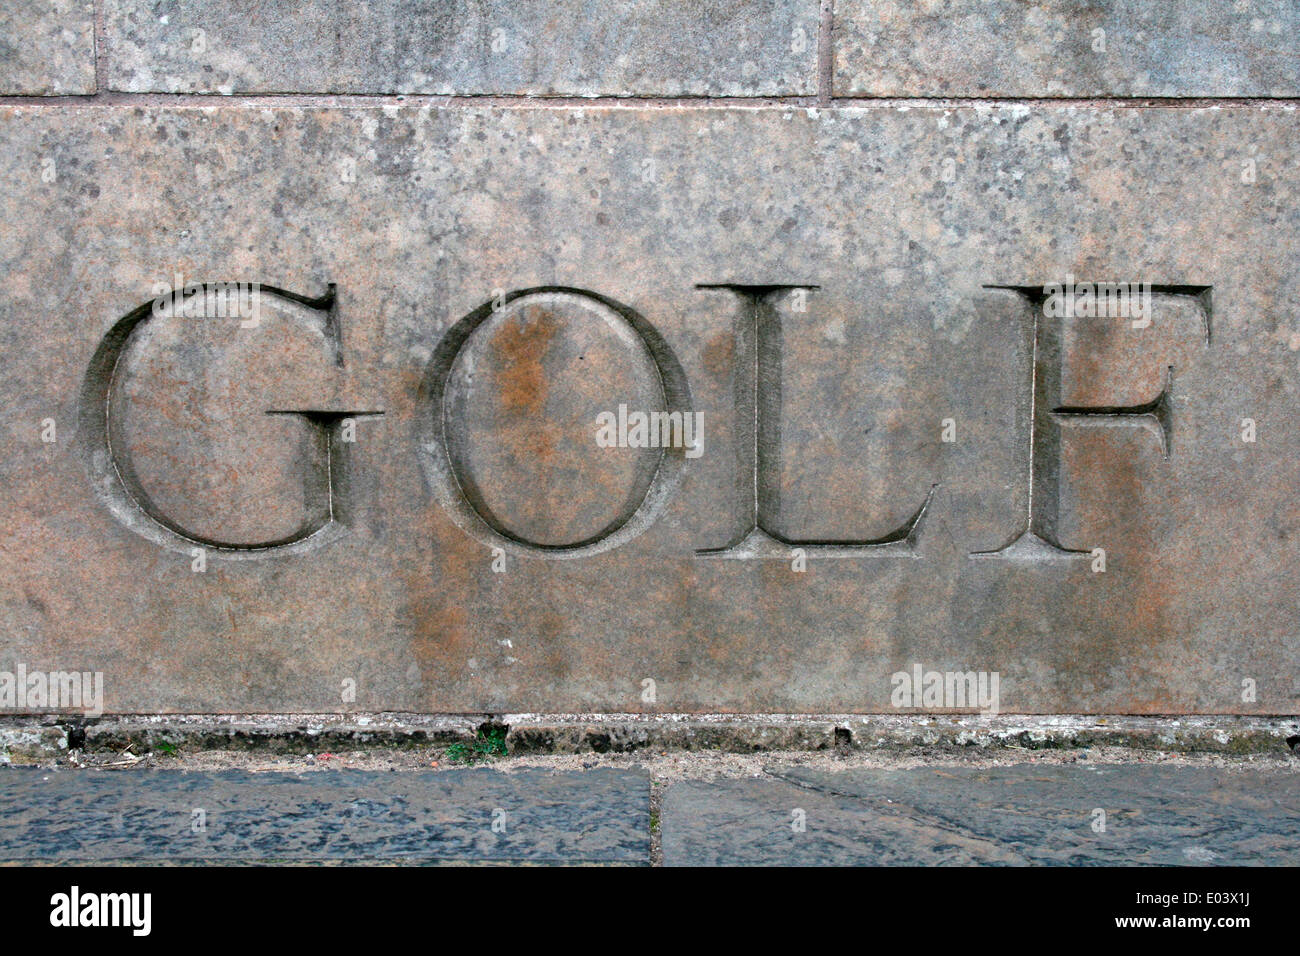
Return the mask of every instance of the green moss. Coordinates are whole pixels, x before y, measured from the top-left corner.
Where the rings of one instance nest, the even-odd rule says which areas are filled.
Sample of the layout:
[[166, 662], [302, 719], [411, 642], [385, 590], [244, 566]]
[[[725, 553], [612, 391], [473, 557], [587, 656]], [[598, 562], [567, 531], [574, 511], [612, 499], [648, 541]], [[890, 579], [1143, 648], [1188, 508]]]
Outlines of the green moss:
[[472, 764], [507, 755], [506, 736], [507, 728], [497, 725], [486, 725], [478, 729], [475, 740], [470, 743], [456, 743], [447, 748], [445, 756], [452, 763]]

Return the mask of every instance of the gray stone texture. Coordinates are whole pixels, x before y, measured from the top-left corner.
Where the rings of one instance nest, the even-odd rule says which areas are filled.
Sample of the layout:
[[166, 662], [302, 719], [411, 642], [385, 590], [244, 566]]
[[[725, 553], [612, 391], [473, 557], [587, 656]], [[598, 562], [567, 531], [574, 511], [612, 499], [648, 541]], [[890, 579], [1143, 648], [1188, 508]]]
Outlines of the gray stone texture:
[[969, 97], [982, 96], [1065, 97], [1102, 96], [1189, 97], [1300, 95], [1300, 6], [1292, 0], [1039, 0], [836, 0], [834, 15], [834, 91], [836, 95]]
[[94, 93], [96, 88], [93, 4], [90, 0], [6, 0], [0, 7], [0, 95], [53, 95]]
[[[1296, 714], [1300, 519], [1299, 271], [1300, 129], [1290, 108], [669, 109], [180, 107], [102, 106], [0, 109], [0, 347], [0, 434], [0, 669], [102, 671], [107, 712], [890, 712], [895, 671], [999, 672], [1003, 712]], [[1047, 322], [1018, 288], [1068, 280], [1157, 282], [1149, 328], [1114, 319]], [[702, 412], [704, 454], [595, 446], [595, 416], [622, 403]], [[265, 292], [259, 322], [152, 313], [159, 286], [244, 280], [298, 295]], [[1159, 414], [1053, 418], [1053, 407], [1137, 407], [1169, 389]], [[1107, 570], [1033, 544], [1032, 529], [1076, 551], [1106, 548]], [[1040, 442], [1031, 528], [1031, 434]], [[807, 546], [807, 571], [792, 571], [791, 551]], [[1244, 418], [1258, 422], [1257, 441], [1241, 441]], [[355, 442], [342, 440], [342, 419], [355, 417]], [[757, 503], [767, 534], [748, 533]], [[735, 545], [728, 560], [695, 553]]]
[[388, 0], [360, 5], [342, 0], [222, 0], [200, 3], [181, 0], [105, 0], [109, 87], [129, 92], [272, 92], [726, 96], [815, 93], [819, 7], [817, 0], [661, 0], [631, 4], [586, 0], [518, 3], [511, 0]]
[[643, 772], [599, 769], [583, 772], [456, 770], [423, 773], [340, 770], [298, 774], [221, 771], [57, 771], [12, 768], [0, 770], [0, 861], [54, 863], [147, 862], [272, 862], [276, 861], [430, 863], [649, 864], [649, 777]]
[[1294, 866], [1300, 863], [1300, 774], [1132, 764], [1064, 767], [1023, 765], [990, 769], [936, 768], [829, 772], [773, 767], [765, 777], [676, 782], [665, 793], [661, 814], [664, 865], [1069, 865]]

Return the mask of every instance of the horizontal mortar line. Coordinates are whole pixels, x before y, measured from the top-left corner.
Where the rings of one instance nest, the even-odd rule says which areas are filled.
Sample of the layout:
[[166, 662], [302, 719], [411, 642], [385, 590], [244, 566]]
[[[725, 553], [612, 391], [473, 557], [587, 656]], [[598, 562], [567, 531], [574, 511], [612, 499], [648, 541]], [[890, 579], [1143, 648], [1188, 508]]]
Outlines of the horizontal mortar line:
[[192, 105], [212, 107], [224, 105], [257, 106], [496, 106], [568, 109], [588, 107], [653, 107], [816, 106], [817, 98], [813, 95], [757, 97], [733, 96], [571, 96], [515, 94], [263, 93], [232, 94], [200, 93], [161, 93], [100, 92], [93, 94], [76, 94], [55, 96], [13, 95], [0, 96], [0, 105], [60, 106], [72, 103], [88, 105]]
[[843, 95], [832, 97], [832, 106], [975, 106], [982, 105], [1011, 106], [1100, 106], [1157, 107], [1180, 106], [1192, 107], [1223, 106], [1239, 107], [1277, 105], [1300, 105], [1300, 96], [1022, 96], [943, 96], [881, 97]]
[[752, 109], [791, 108], [829, 109], [842, 108], [946, 108], [1039, 106], [1124, 108], [1293, 107], [1300, 105], [1300, 96], [1184, 97], [945, 96], [895, 97], [834, 96], [825, 101], [814, 95], [753, 97], [739, 96], [562, 96], [515, 94], [251, 93], [247, 94], [98, 92], [93, 94], [41, 95], [0, 95], [0, 106], [33, 106], [55, 108], [70, 106], [160, 106], [318, 107], [383, 106], [498, 107], [571, 110], [584, 108], [671, 109], [747, 108]]

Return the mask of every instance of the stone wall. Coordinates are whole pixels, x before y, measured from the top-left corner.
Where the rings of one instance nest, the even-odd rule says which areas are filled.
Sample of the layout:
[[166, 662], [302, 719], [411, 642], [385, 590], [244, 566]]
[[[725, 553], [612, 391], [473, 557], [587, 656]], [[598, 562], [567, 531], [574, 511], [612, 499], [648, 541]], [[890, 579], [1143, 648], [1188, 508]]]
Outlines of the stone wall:
[[1300, 460], [1300, 257], [1300, 8], [1290, 1], [656, 0], [647, 3], [343, 0], [12, 0], [0, 14], [0, 337], [0, 399], [0, 710], [132, 713], [457, 712], [1294, 714], [1300, 712]]

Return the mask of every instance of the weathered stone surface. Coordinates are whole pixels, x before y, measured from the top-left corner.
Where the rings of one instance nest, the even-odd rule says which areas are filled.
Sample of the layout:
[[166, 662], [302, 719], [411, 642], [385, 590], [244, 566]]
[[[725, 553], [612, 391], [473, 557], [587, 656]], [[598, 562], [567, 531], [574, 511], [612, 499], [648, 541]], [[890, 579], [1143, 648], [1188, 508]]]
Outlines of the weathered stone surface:
[[390, 0], [358, 6], [330, 0], [228, 0], [198, 4], [169, 0], [107, 0], [104, 8], [110, 88], [135, 92], [280, 92], [616, 95], [761, 95], [808, 94], [815, 91], [819, 5], [817, 0], [654, 0], [630, 5], [576, 0], [539, 4], [494, 0]]
[[[1300, 130], [1290, 109], [750, 109], [178, 108], [21, 106], [0, 111], [0, 171], [12, 186], [0, 201], [0, 394], [8, 453], [0, 461], [0, 671], [102, 671], [106, 712], [894, 712], [894, 673], [998, 672], [1003, 712], [1296, 714], [1300, 400], [1296, 373]], [[1155, 282], [1148, 328], [1127, 319], [1047, 321], [1029, 289], [1077, 280]], [[597, 447], [597, 414], [643, 403], [702, 414], [703, 451]], [[174, 314], [159, 287], [226, 280], [263, 283], [257, 319]], [[922, 710], [964, 709], [955, 699], [916, 699]]]
[[144, 771], [135, 772], [59, 771], [7, 768], [0, 779], [0, 861], [55, 863], [87, 862], [280, 861], [437, 863], [442, 862], [487, 862], [649, 864], [649, 778], [643, 772], [599, 769], [583, 772], [462, 770], [394, 773], [363, 771], [288, 773]]
[[1300, 774], [1130, 764], [1067, 767], [1022, 765], [994, 769], [926, 768], [911, 770], [859, 770], [831, 773], [795, 768], [773, 769], [763, 778], [687, 781], [671, 785], [664, 796], [661, 821], [664, 865], [1138, 865], [1293, 866], [1300, 862]]
[[38, 95], [89, 94], [95, 91], [93, 3], [88, 0], [7, 0], [0, 10], [0, 95]]
[[835, 95], [900, 96], [1295, 96], [1300, 94], [1300, 9], [1292, 0], [1185, 0], [1175, 3], [1140, 0], [1050, 0], [1032, 3], [1010, 0], [836, 0], [834, 15]]

